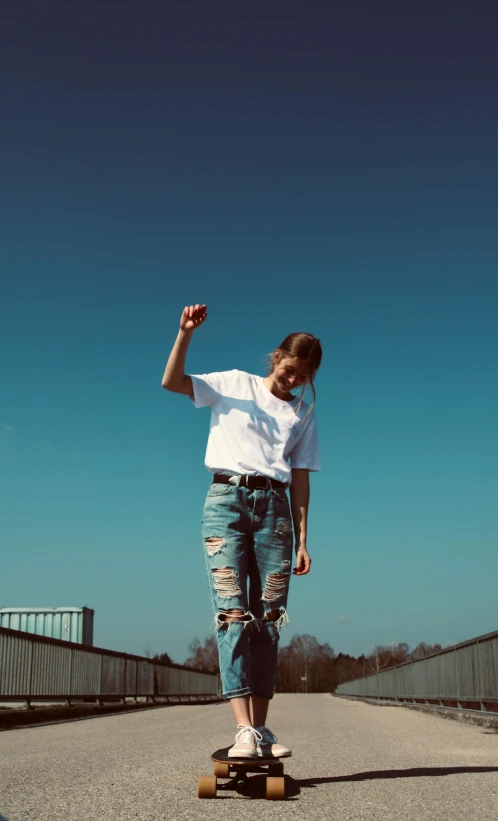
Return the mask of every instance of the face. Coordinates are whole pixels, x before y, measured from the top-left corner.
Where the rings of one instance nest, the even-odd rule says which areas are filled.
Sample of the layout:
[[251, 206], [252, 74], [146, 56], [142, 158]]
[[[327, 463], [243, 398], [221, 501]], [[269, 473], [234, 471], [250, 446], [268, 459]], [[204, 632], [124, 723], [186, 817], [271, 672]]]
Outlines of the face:
[[291, 391], [307, 383], [308, 379], [308, 367], [306, 361], [297, 357], [290, 357], [276, 350], [274, 372], [273, 370], [274, 383], [282, 394], [286, 395]]

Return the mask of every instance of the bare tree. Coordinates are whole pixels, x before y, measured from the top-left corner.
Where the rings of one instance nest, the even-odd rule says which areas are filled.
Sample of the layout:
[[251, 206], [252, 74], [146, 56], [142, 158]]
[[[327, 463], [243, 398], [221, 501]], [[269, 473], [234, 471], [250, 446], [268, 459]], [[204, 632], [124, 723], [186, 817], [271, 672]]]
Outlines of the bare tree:
[[144, 649], [144, 656], [152, 661], [162, 663], [168, 664], [172, 664], [173, 662], [170, 656], [166, 651], [160, 654], [154, 654], [149, 644]]
[[334, 652], [328, 643], [320, 645], [316, 638], [307, 634], [300, 635], [295, 634], [287, 647], [281, 649], [278, 654], [276, 685], [278, 692], [328, 692], [336, 687], [334, 672]]
[[442, 646], [439, 644], [429, 645], [424, 642], [420, 642], [414, 649], [410, 654], [410, 659], [413, 660], [420, 659], [437, 652], [439, 652], [442, 650]]
[[[334, 692], [338, 684], [373, 674], [405, 662], [425, 657], [442, 649], [440, 644], [431, 645], [421, 642], [411, 653], [407, 644], [394, 641], [384, 646], [375, 646], [368, 655], [362, 654], [357, 658], [341, 652], [336, 656], [329, 643], [320, 644], [316, 638], [308, 634], [294, 634], [288, 646], [279, 648], [276, 676], [276, 692]], [[188, 648], [189, 655], [184, 664], [209, 672], [219, 672], [218, 652], [216, 638], [211, 636], [202, 642], [195, 636]]]
[[189, 655], [185, 661], [185, 665], [194, 667], [205, 672], [219, 672], [219, 663], [217, 642], [215, 637], [211, 636], [206, 638], [202, 646], [197, 636], [192, 641], [188, 648]]
[[364, 661], [362, 675], [368, 675], [372, 673], [377, 673], [381, 670], [390, 668], [409, 660], [409, 646], [405, 643], [390, 642], [387, 646], [376, 646], [373, 651]]

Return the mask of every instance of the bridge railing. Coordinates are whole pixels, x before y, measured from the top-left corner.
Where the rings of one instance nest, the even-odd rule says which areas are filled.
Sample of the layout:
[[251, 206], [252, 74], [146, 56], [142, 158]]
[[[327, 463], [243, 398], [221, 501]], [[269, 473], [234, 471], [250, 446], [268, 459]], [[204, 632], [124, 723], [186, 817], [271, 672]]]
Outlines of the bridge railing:
[[354, 696], [402, 702], [406, 701], [473, 710], [498, 711], [498, 630], [448, 648], [421, 659], [411, 661], [338, 685], [336, 689], [336, 695]]
[[78, 644], [0, 627], [0, 702], [25, 701], [29, 708], [33, 702], [92, 700], [98, 702], [134, 699], [159, 700], [173, 698], [203, 701], [220, 698], [219, 676], [179, 665], [158, 663], [147, 658]]

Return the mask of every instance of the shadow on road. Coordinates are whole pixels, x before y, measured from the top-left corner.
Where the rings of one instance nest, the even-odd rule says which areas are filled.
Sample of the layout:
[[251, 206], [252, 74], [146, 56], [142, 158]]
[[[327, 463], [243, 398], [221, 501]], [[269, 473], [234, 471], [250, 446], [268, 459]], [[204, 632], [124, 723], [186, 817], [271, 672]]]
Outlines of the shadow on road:
[[302, 779], [296, 780], [296, 784], [302, 787], [313, 787], [325, 783], [331, 783], [380, 779], [427, 777], [434, 777], [465, 773], [475, 773], [498, 772], [498, 767], [477, 767], [441, 767], [413, 768], [401, 770], [367, 771], [348, 775]]
[[[303, 788], [313, 788], [323, 784], [381, 779], [427, 777], [442, 776], [464, 773], [475, 773], [498, 772], [498, 767], [441, 767], [415, 768], [400, 770], [367, 771], [348, 775], [302, 779], [297, 779], [285, 774], [285, 791], [286, 799], [295, 800]], [[237, 793], [248, 798], [260, 799], [265, 798], [266, 786], [266, 776], [255, 775], [249, 777], [243, 787], [236, 787], [233, 778], [230, 783], [218, 787], [217, 799], [235, 797], [229, 793]]]

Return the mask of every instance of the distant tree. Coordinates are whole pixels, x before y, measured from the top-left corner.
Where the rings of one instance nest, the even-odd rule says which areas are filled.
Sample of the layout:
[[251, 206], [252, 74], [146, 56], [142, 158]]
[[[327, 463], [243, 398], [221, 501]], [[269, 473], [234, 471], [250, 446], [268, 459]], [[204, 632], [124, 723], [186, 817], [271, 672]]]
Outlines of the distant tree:
[[362, 665], [361, 676], [371, 675], [385, 669], [388, 669], [408, 661], [412, 661], [424, 658], [434, 653], [440, 652], [442, 648], [440, 644], [430, 645], [424, 642], [419, 643], [415, 649], [410, 652], [408, 644], [403, 643], [392, 642], [385, 646], [376, 646], [370, 654], [366, 657], [362, 657]]
[[[441, 644], [429, 645], [422, 641], [411, 653], [408, 644], [394, 641], [384, 646], [375, 646], [368, 655], [362, 654], [357, 658], [341, 652], [336, 656], [329, 643], [320, 644], [316, 638], [308, 634], [294, 634], [286, 647], [279, 648], [276, 676], [276, 692], [334, 692], [339, 684], [374, 674], [405, 662], [419, 659], [442, 650]], [[219, 672], [218, 652], [216, 638], [212, 635], [202, 642], [195, 636], [188, 648], [188, 656], [184, 664], [206, 672]], [[155, 661], [164, 658], [167, 663], [171, 661], [167, 653], [160, 657], [154, 656]]]
[[370, 655], [365, 658], [362, 667], [362, 676], [371, 674], [401, 664], [409, 659], [409, 646], [405, 643], [390, 642], [387, 646], [376, 646]]
[[278, 692], [329, 692], [335, 687], [334, 668], [334, 652], [328, 643], [321, 645], [316, 638], [308, 634], [294, 634], [288, 646], [280, 650], [277, 661], [276, 687]]
[[217, 641], [213, 635], [204, 640], [204, 644], [202, 646], [198, 637], [195, 637], [187, 649], [189, 654], [184, 663], [187, 666], [194, 667], [205, 672], [215, 673], [219, 672], [219, 665]]
[[364, 668], [365, 656], [363, 655], [357, 659], [349, 655], [350, 654], [339, 653], [335, 659], [334, 670], [334, 687], [330, 689], [335, 691], [336, 685], [359, 678], [364, 675]]
[[442, 650], [442, 646], [439, 644], [429, 645], [424, 642], [420, 642], [414, 649], [410, 654], [410, 659], [413, 660], [420, 659], [437, 652], [439, 652]]
[[171, 658], [167, 652], [162, 652], [164, 653], [153, 655], [152, 660], [159, 663], [168, 664], [172, 664], [173, 662]]
[[173, 662], [171, 658], [167, 652], [164, 652], [160, 654], [153, 654], [149, 644], [144, 649], [144, 656], [148, 658], [152, 661], [168, 664], [172, 664]]

